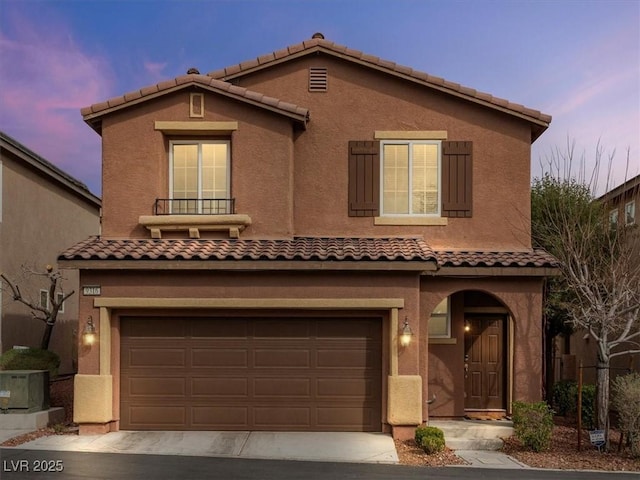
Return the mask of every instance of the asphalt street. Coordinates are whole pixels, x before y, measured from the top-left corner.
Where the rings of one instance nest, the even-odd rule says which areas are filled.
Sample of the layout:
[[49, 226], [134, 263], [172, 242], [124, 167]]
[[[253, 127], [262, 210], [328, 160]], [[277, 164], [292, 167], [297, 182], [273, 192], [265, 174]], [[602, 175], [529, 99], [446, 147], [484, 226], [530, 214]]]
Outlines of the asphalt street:
[[529, 469], [512, 470], [463, 467], [429, 468], [397, 465], [259, 460], [180, 456], [170, 456], [26, 450], [13, 449], [0, 449], [0, 479], [75, 479], [142, 480], [146, 479], [161, 480], [188, 479], [260, 480], [265, 479], [291, 480], [360, 479], [372, 480], [391, 479], [397, 480], [410, 479], [432, 480], [449, 479], [491, 480], [500, 479], [535, 480], [582, 480], [639, 478], [637, 474], [575, 471], [553, 471]]

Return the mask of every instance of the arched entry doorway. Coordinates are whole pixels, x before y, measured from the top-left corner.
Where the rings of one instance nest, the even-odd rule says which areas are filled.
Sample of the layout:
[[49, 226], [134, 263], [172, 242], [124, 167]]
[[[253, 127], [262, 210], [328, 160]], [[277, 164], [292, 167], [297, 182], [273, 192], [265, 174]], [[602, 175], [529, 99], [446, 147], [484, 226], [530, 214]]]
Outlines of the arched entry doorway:
[[[451, 294], [433, 309], [429, 321], [429, 361], [430, 383], [429, 398], [438, 398], [431, 404], [430, 416], [464, 416], [472, 418], [502, 418], [507, 415], [512, 395], [513, 382], [511, 376], [513, 361], [513, 348], [511, 339], [513, 334], [512, 317], [506, 305], [492, 294], [477, 290], [462, 290]], [[446, 305], [446, 321], [442, 314]]]

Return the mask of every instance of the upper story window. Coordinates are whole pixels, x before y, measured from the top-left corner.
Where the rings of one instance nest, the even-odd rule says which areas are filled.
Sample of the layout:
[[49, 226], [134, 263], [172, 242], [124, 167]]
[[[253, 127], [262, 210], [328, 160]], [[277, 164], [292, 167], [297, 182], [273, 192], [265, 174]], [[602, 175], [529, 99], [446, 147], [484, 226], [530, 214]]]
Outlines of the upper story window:
[[618, 210], [617, 208], [612, 210], [609, 213], [609, 220], [611, 225], [616, 225], [618, 222]]
[[635, 201], [633, 200], [631, 201], [626, 203], [625, 206], [625, 224], [627, 225], [631, 225], [635, 223]]
[[440, 141], [388, 141], [382, 143], [382, 192], [381, 199], [382, 215], [440, 215]]
[[49, 307], [49, 294], [48, 290], [42, 289], [40, 289], [39, 294], [39, 306], [44, 309], [48, 309]]
[[472, 163], [473, 145], [471, 141], [446, 141], [446, 132], [436, 131], [413, 132], [393, 131], [376, 131], [376, 136], [385, 140], [356, 140], [348, 142], [348, 215], [352, 217], [374, 217], [374, 225], [447, 225], [447, 218], [453, 217], [466, 218], [472, 217], [473, 195]]
[[226, 141], [172, 141], [170, 152], [170, 182], [171, 212], [175, 214], [212, 214], [229, 213], [230, 197], [230, 143]]
[[64, 294], [62, 293], [56, 293], [56, 300], [59, 305], [59, 313], [64, 313], [64, 303], [63, 298], [64, 300]]

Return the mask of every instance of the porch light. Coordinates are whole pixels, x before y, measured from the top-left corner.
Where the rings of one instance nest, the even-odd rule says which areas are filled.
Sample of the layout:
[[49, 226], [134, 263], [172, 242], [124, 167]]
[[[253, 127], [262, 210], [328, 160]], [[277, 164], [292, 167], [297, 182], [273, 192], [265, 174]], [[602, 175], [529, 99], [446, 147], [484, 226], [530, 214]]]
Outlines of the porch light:
[[404, 347], [408, 346], [411, 342], [413, 335], [414, 335], [408, 323], [408, 320], [406, 316], [405, 318], [401, 334], [400, 337], [400, 344]]
[[93, 323], [92, 316], [89, 316], [82, 333], [83, 344], [89, 346], [93, 345], [95, 342], [97, 337], [97, 333], [95, 327]]
[[466, 332], [470, 332], [471, 329], [470, 324], [469, 322], [465, 322], [464, 331]]

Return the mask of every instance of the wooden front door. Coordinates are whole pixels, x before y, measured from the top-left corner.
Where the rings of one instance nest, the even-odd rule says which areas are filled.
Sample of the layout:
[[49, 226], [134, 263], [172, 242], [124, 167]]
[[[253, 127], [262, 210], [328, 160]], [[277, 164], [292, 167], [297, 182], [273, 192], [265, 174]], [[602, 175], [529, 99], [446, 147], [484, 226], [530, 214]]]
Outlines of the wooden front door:
[[470, 410], [498, 410], [505, 409], [505, 361], [506, 357], [505, 328], [505, 317], [500, 315], [482, 316], [466, 317], [465, 322], [465, 342], [465, 409]]

